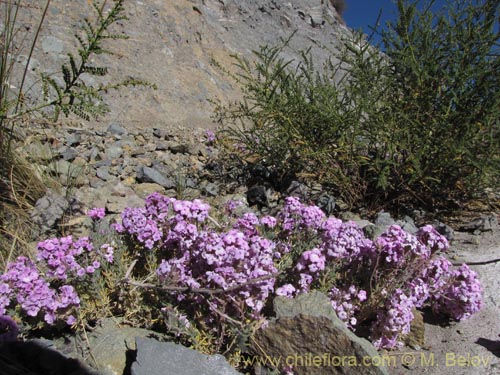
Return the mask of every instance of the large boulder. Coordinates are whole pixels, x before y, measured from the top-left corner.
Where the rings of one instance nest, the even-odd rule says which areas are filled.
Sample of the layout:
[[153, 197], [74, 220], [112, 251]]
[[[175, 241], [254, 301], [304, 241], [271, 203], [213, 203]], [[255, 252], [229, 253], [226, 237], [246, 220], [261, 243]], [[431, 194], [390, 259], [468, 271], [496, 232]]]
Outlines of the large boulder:
[[266, 328], [258, 331], [252, 346], [253, 351], [260, 361], [256, 361], [271, 368], [282, 370], [286, 368], [293, 369], [293, 373], [298, 375], [337, 374], [351, 374], [376, 375], [389, 374], [380, 356], [373, 345], [366, 340], [358, 337], [346, 328], [346, 324], [338, 318], [332, 308], [328, 297], [321, 293], [314, 291], [292, 299], [281, 297], [276, 297], [274, 304], [276, 319], [270, 322]]

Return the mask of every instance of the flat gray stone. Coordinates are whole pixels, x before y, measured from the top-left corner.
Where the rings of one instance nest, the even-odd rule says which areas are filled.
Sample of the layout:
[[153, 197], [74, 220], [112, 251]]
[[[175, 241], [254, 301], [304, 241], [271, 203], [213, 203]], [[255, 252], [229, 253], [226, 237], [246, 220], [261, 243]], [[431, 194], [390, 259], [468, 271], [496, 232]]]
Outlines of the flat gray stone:
[[224, 357], [220, 355], [207, 355], [174, 343], [168, 342], [160, 342], [156, 340], [148, 338], [138, 337], [136, 341], [137, 354], [136, 359], [131, 368], [131, 375], [164, 375], [168, 374], [183, 375], [236, 375], [240, 373], [230, 366]]
[[166, 189], [171, 189], [177, 187], [173, 180], [166, 177], [160, 172], [154, 168], [149, 167], [145, 166], [141, 166], [138, 171], [137, 176], [137, 180], [141, 182], [152, 182], [158, 184], [162, 186]]
[[122, 135], [127, 133], [126, 129], [121, 126], [120, 124], [116, 123], [112, 123], [108, 126], [107, 131], [109, 133], [115, 135]]

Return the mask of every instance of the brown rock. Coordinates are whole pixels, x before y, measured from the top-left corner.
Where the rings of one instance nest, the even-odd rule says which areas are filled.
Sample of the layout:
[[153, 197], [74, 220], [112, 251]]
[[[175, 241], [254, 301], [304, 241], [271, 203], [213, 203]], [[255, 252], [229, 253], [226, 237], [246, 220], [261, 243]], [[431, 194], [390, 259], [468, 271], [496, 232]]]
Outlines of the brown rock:
[[312, 374], [388, 374], [386, 367], [374, 365], [380, 364], [383, 357], [379, 356], [373, 345], [366, 340], [356, 336], [346, 328], [345, 324], [337, 318], [326, 295], [317, 292], [313, 292], [300, 296], [293, 300], [279, 297], [275, 301], [275, 311], [278, 319], [269, 323], [267, 328], [259, 330], [255, 335], [252, 346], [253, 353], [266, 362], [267, 367], [282, 370], [287, 366], [292, 366], [294, 374], [304, 375]]
[[404, 343], [408, 346], [412, 348], [417, 350], [424, 346], [425, 341], [424, 336], [425, 338], [425, 326], [422, 312], [418, 310], [414, 309], [412, 310], [414, 318], [411, 323], [411, 327], [410, 332], [404, 339]]

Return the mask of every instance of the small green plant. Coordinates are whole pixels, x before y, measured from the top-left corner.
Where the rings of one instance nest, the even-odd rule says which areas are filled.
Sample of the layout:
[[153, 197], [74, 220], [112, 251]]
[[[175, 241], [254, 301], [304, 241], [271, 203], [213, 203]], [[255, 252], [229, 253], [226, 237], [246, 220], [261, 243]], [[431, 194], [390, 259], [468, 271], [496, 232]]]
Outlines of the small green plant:
[[370, 207], [411, 205], [426, 208], [449, 206], [483, 193], [485, 187], [498, 187], [500, 164], [500, 101], [499, 62], [498, 1], [475, 1], [451, 2], [442, 12], [432, 13], [428, 1], [420, 11], [419, 1], [398, 0], [399, 18], [381, 32], [384, 49], [383, 53], [372, 46], [359, 33], [351, 40], [345, 40], [343, 51], [324, 66], [316, 67], [309, 51], [303, 51], [301, 61], [287, 61], [280, 54], [287, 46], [287, 41], [276, 47], [265, 46], [255, 53], [256, 61], [252, 63], [235, 56], [238, 72], [232, 76], [242, 85], [245, 101], [216, 108], [216, 117], [223, 127], [233, 153], [241, 163], [261, 165], [274, 172], [272, 177], [311, 176], [326, 185], [352, 207]]

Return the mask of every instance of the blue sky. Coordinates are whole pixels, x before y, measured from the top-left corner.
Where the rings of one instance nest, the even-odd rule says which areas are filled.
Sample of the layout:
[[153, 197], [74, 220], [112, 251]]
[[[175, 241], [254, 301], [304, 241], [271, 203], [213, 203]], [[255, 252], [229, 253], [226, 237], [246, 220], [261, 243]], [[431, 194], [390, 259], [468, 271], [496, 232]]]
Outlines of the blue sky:
[[[394, 1], [390, 0], [345, 0], [346, 4], [346, 9], [344, 13], [344, 18], [348, 27], [355, 29], [361, 28], [367, 34], [371, 33], [369, 26], [375, 24], [380, 10], [382, 10], [381, 23], [383, 26], [387, 20], [394, 20], [397, 16], [397, 8]], [[434, 7], [438, 9], [442, 7], [448, 1], [444, 0], [436, 0]]]

